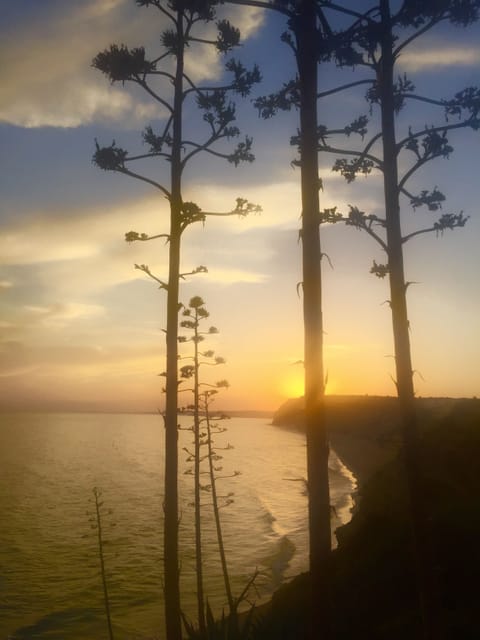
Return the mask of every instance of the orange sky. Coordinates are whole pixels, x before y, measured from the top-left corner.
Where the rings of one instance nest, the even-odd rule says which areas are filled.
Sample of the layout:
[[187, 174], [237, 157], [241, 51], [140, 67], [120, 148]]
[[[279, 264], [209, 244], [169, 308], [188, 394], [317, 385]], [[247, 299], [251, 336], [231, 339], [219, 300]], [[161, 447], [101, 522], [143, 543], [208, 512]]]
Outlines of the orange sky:
[[[163, 242], [126, 244], [122, 238], [129, 229], [152, 234], [165, 232], [166, 202], [145, 185], [133, 184], [128, 178], [99, 171], [90, 162], [96, 136], [107, 145], [114, 138], [132, 149], [141, 148], [140, 131], [153, 118], [162, 119], [145, 97], [120, 86], [111, 86], [89, 65], [94, 55], [113, 41], [156, 45], [158, 30], [132, 2], [88, 0], [72, 12], [52, 2], [47, 20], [32, 9], [16, 22], [0, 25], [0, 59], [10, 61], [0, 69], [0, 133], [4, 152], [0, 160], [0, 257], [0, 408], [33, 409], [154, 411], [162, 405], [160, 373], [164, 368], [165, 297], [133, 264], [148, 264], [155, 273], [165, 278], [168, 252]], [[196, 201], [204, 210], [229, 210], [239, 195], [263, 206], [263, 214], [243, 219], [221, 219], [185, 232], [182, 269], [206, 265], [209, 271], [182, 283], [181, 298], [185, 302], [195, 294], [203, 297], [219, 332], [210, 345], [228, 364], [208, 376], [228, 379], [232, 387], [217, 402], [232, 409], [276, 409], [286, 398], [302, 394], [302, 342], [302, 302], [296, 290], [301, 278], [299, 237], [299, 171], [290, 165], [296, 151], [287, 144], [296, 127], [296, 113], [284, 114], [272, 121], [260, 121], [248, 100], [239, 109], [242, 127], [254, 137], [256, 163], [238, 168], [222, 166], [217, 159], [201, 163], [186, 176], [184, 199]], [[480, 221], [478, 209], [478, 139], [469, 133], [454, 138], [459, 152], [423, 172], [415, 190], [439, 185], [449, 198], [444, 211], [463, 211], [471, 217], [465, 229], [417, 238], [406, 246], [406, 276], [416, 283], [408, 293], [415, 379], [418, 396], [471, 396], [480, 394], [478, 320], [480, 313], [478, 289]], [[393, 353], [387, 283], [368, 274], [372, 261], [384, 258], [371, 239], [350, 228], [323, 226], [322, 245], [334, 268], [324, 259], [325, 370], [328, 374], [328, 394], [393, 394]], [[442, 32], [425, 40], [417, 50], [401, 59], [401, 69], [424, 82], [427, 95], [442, 96], [477, 81], [480, 53], [478, 25], [465, 34]], [[236, 19], [247, 39], [241, 54], [259, 57], [269, 91], [280, 86], [292, 64], [288, 51], [278, 40], [278, 26], [266, 24], [257, 10], [236, 8]], [[321, 157], [321, 206], [347, 211], [350, 202], [380, 216], [383, 208], [380, 175], [358, 180], [351, 185], [330, 171], [333, 158]], [[322, 118], [334, 120], [368, 110], [360, 93], [322, 105]], [[222, 77], [219, 61], [197, 55], [190, 64], [195, 78], [212, 82]], [[404, 230], [431, 223], [431, 215], [404, 207]], [[321, 77], [326, 87], [335, 85], [337, 69], [328, 68]], [[34, 54], [27, 61], [20, 51], [26, 41]], [[427, 112], [414, 110], [408, 113], [424, 124]]]

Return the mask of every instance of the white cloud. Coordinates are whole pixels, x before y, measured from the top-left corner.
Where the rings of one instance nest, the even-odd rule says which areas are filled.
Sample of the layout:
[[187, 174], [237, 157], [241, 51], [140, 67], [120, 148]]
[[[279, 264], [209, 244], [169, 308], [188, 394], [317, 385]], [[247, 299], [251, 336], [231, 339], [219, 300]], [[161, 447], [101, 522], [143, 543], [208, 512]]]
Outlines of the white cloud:
[[90, 344], [73, 345], [69, 344], [62, 344], [51, 340], [53, 334], [49, 334], [50, 341], [40, 344], [34, 342], [18, 343], [0, 343], [0, 377], [14, 377], [32, 374], [43, 376], [56, 375], [62, 379], [62, 383], [71, 378], [92, 377], [108, 374], [109, 378], [134, 375], [147, 372], [151, 375], [162, 365], [159, 350], [152, 348], [152, 343], [146, 344], [138, 342], [134, 345], [125, 346], [121, 344], [114, 344], [107, 348]]
[[[117, 252], [121, 248], [123, 253], [136, 254], [128, 249], [142, 244], [144, 254], [149, 254], [149, 248], [155, 243], [136, 243], [128, 246], [124, 240], [124, 233], [132, 229], [152, 234], [159, 232], [155, 224], [162, 212], [162, 204], [166, 211], [165, 201], [157, 198], [149, 198], [133, 202], [126, 202], [120, 206], [114, 205], [107, 209], [103, 207], [99, 210], [76, 210], [72, 207], [67, 213], [57, 211], [54, 215], [39, 210], [34, 217], [30, 216], [22, 223], [5, 229], [0, 239], [0, 251], [4, 265], [28, 265], [49, 263], [85, 261]], [[23, 220], [20, 211], [16, 219]]]
[[[168, 272], [168, 249], [163, 238], [147, 242], [125, 243], [124, 232], [133, 230], [151, 235], [167, 231], [167, 202], [162, 198], [150, 197], [144, 199], [115, 205], [106, 210], [71, 211], [66, 215], [53, 215], [40, 212], [32, 219], [5, 230], [0, 239], [0, 251], [5, 265], [34, 267], [36, 281], [44, 287], [55, 291], [57, 296], [75, 296], [79, 299], [96, 294], [110, 287], [135, 280], [148, 280], [147, 276], [134, 269], [134, 264], [147, 264], [158, 277], [165, 277]], [[238, 235], [248, 231], [251, 225], [246, 223], [249, 218], [239, 220], [234, 215], [234, 222], [212, 219], [205, 230], [200, 224], [185, 233], [182, 269], [187, 271], [201, 264], [206, 264], [210, 272], [204, 276], [209, 281], [222, 283], [247, 282], [261, 282], [265, 280], [263, 258], [268, 257], [263, 246], [254, 256], [254, 249], [238, 239]], [[252, 224], [268, 225], [267, 221], [255, 215]], [[234, 206], [235, 199], [228, 196], [225, 201]], [[249, 265], [249, 268], [239, 268], [235, 265]], [[234, 241], [235, 247], [229, 246], [229, 239]], [[214, 190], [206, 187], [208, 194]]]
[[437, 47], [426, 50], [413, 50], [402, 54], [399, 60], [399, 65], [405, 69], [411, 71], [417, 71], [429, 69], [450, 67], [463, 66], [471, 66], [478, 65], [480, 61], [480, 49], [476, 48], [468, 47], [463, 48], [459, 47]]
[[82, 259], [92, 255], [97, 251], [96, 247], [91, 241], [68, 237], [68, 229], [65, 234], [60, 227], [51, 229], [46, 220], [43, 228], [37, 224], [32, 227], [26, 226], [3, 234], [0, 238], [0, 252], [2, 253], [3, 263], [12, 265], [19, 264], [34, 264], [44, 262]]
[[[168, 272], [168, 247], [163, 238], [147, 242], [125, 243], [124, 233], [131, 230], [152, 235], [168, 231], [168, 204], [164, 198], [152, 196], [143, 199], [126, 201], [108, 208], [49, 213], [39, 211], [35, 216], [6, 229], [0, 239], [0, 252], [4, 263], [12, 268], [23, 266], [33, 268], [35, 281], [42, 290], [54, 292], [53, 300], [85, 300], [98, 295], [110, 288], [137, 280], [149, 281], [147, 276], [134, 268], [134, 264], [147, 264], [155, 275], [164, 279]], [[205, 225], [195, 225], [187, 230], [183, 239], [182, 270], [188, 271], [201, 265], [207, 266], [209, 272], [201, 276], [203, 282], [227, 285], [238, 283], [266, 283], [269, 279], [274, 258], [274, 233], [280, 231], [291, 233], [292, 243], [299, 236], [301, 206], [298, 182], [288, 180], [242, 190], [230, 185], [192, 184], [185, 191], [185, 199], [193, 199], [206, 211], [227, 211], [235, 206], [235, 197], [246, 196], [263, 207], [262, 213], [239, 219], [236, 215], [224, 218], [210, 217]], [[321, 207], [337, 205], [342, 212], [348, 211], [346, 193], [342, 189], [331, 190], [327, 185], [325, 194], [321, 194]], [[368, 211], [377, 209], [371, 197], [364, 197], [359, 204]], [[15, 220], [23, 220], [20, 211]], [[23, 284], [16, 275], [18, 287]]]
[[90, 320], [105, 315], [105, 307], [97, 305], [74, 302], [56, 302], [48, 305], [24, 305], [19, 314], [20, 318], [20, 323], [23, 328], [31, 327], [37, 330], [41, 327], [51, 330], [63, 329], [78, 321]]
[[211, 268], [208, 273], [209, 275], [209, 280], [216, 283], [229, 285], [239, 283], [263, 283], [269, 280], [270, 276], [252, 271], [230, 268]]
[[55, 321], [74, 320], [80, 318], [86, 318], [101, 315], [105, 312], [103, 307], [96, 305], [77, 303], [57, 303], [47, 306], [41, 306], [29, 305], [23, 306], [26, 312], [40, 318], [47, 318]]
[[[186, 70], [189, 75], [197, 81], [214, 80], [221, 75], [225, 58], [218, 55], [214, 48], [210, 46], [200, 45], [190, 45], [189, 50], [189, 54], [185, 60]], [[250, 7], [229, 6], [227, 7], [221, 7], [217, 14], [218, 18], [227, 18], [241, 31], [242, 42], [256, 33], [263, 23], [264, 15], [264, 11], [258, 8]], [[200, 37], [207, 39], [215, 39], [216, 35], [215, 24], [208, 24], [202, 29], [197, 27], [197, 32]]]
[[[0, 106], [0, 119], [13, 124], [27, 128], [50, 126], [64, 128], [76, 127], [97, 120], [102, 121], [128, 119], [131, 123], [138, 122], [143, 122], [145, 118], [160, 117], [160, 112], [154, 105], [142, 104], [136, 104], [131, 95], [113, 87], [109, 86], [104, 87], [96, 86], [97, 82], [86, 80], [83, 86], [73, 85], [67, 86], [61, 81], [66, 90], [55, 93], [49, 93], [46, 89], [46, 85], [38, 88], [36, 104], [28, 102], [23, 92], [17, 92], [16, 96], [4, 107]], [[33, 91], [39, 83], [33, 82]]]
[[30, 365], [32, 366], [22, 367], [23, 366], [18, 367], [12, 366], [14, 367], [9, 368], [5, 371], [0, 370], [0, 378], [21, 377], [32, 373], [38, 370], [40, 368], [36, 365]]
[[[165, 18], [157, 11], [149, 10], [150, 16], [146, 15], [146, 10], [138, 7], [128, 0], [87, 0], [78, 8], [73, 10], [65, 5], [49, 16], [42, 15], [42, 22], [27, 23], [15, 32], [4, 32], [0, 41], [0, 84], [2, 88], [0, 103], [0, 120], [23, 127], [55, 126], [60, 127], [74, 127], [95, 121], [123, 121], [126, 126], [136, 126], [147, 118], [162, 117], [165, 113], [143, 93], [132, 93], [118, 85], [111, 86], [101, 73], [91, 68], [91, 62], [95, 55], [113, 42], [124, 43], [131, 47], [151, 44], [154, 52], [158, 47], [158, 36]], [[205, 53], [205, 46], [201, 55], [191, 56], [192, 61], [189, 71], [195, 79], [214, 79], [221, 74], [220, 58], [213, 52]], [[250, 35], [261, 23], [260, 11], [249, 8], [234, 11], [245, 35]]]
[[[42, 22], [26, 23], [20, 30], [5, 35], [0, 46], [2, 97], [0, 104], [0, 119], [24, 127], [50, 126], [71, 127], [97, 119], [137, 118], [136, 108], [145, 109], [146, 105], [139, 104], [137, 108], [130, 95], [119, 88], [110, 86], [100, 75], [91, 68], [91, 61], [95, 55], [117, 37], [121, 39], [127, 36], [126, 20], [130, 13], [126, 0], [93, 1], [89, 0], [80, 9], [64, 8], [49, 16], [42, 16]], [[132, 39], [139, 33], [139, 24], [131, 15]]]
[[301, 207], [300, 202], [299, 183], [297, 179], [285, 180], [281, 182], [239, 188], [230, 184], [193, 184], [189, 189], [193, 195], [194, 201], [206, 212], [227, 212], [235, 208], [236, 198], [240, 197], [248, 199], [251, 203], [262, 206], [262, 210], [259, 214], [254, 213], [239, 220], [238, 216], [234, 215], [230, 217], [209, 219], [209, 224], [217, 224], [237, 234], [253, 228], [293, 226], [298, 227]]

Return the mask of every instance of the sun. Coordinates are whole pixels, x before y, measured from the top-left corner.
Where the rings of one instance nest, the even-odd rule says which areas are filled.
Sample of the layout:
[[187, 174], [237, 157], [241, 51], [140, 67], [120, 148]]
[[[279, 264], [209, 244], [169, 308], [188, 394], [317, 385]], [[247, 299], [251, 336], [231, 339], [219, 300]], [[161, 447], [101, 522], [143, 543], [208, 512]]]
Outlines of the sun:
[[289, 398], [293, 398], [300, 397], [304, 395], [304, 383], [303, 370], [291, 374], [284, 379], [282, 383], [282, 391], [285, 396]]
[[[283, 396], [287, 398], [295, 398], [304, 396], [304, 384], [303, 369], [290, 373], [281, 379], [281, 391]], [[329, 377], [326, 382], [325, 393], [327, 395], [335, 395], [339, 393], [339, 386], [338, 381]]]

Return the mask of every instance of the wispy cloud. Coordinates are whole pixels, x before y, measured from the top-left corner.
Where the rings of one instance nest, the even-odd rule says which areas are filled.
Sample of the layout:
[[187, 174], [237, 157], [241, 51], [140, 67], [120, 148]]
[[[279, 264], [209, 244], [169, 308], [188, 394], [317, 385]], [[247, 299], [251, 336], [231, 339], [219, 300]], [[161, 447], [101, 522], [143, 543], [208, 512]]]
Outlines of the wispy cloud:
[[0, 343], [0, 407], [65, 407], [69, 409], [88, 408], [92, 409], [99, 408], [153, 410], [162, 403], [161, 384], [158, 374], [162, 366], [160, 350], [153, 349], [151, 344], [145, 345], [137, 344], [133, 347], [115, 345], [108, 349], [93, 345], [56, 345], [51, 343], [44, 346], [18, 342], [5, 344]]
[[204, 212], [227, 212], [234, 209], [237, 197], [243, 197], [262, 208], [261, 213], [253, 214], [239, 220], [237, 215], [214, 222], [215, 218], [211, 218], [212, 224], [218, 224], [234, 233], [242, 233], [248, 229], [268, 227], [281, 227], [285, 225], [295, 225], [300, 218], [299, 182], [293, 179], [242, 188], [233, 185], [231, 181], [224, 184], [214, 184], [204, 183], [191, 185], [191, 192], [195, 200]]
[[[138, 18], [128, 7], [133, 4], [123, 0], [98, 2], [90, 0], [78, 8], [64, 7], [47, 16], [42, 14], [42, 21], [26, 22], [16, 31], [3, 34], [0, 53], [3, 62], [0, 73], [2, 96], [0, 103], [0, 120], [24, 127], [52, 126], [63, 127], [72, 127], [95, 120], [128, 118], [135, 120], [145, 115], [145, 111], [152, 108], [146, 103], [134, 102], [128, 93], [118, 88], [109, 86], [91, 67], [91, 61], [97, 52], [118, 38], [134, 41], [141, 31]], [[132, 31], [128, 35], [126, 27], [128, 17]], [[148, 20], [144, 25], [148, 33]]]
[[57, 303], [46, 306], [24, 305], [24, 310], [36, 323], [40, 322], [46, 326], [51, 327], [62, 327], [71, 322], [81, 319], [96, 317], [105, 313], [105, 307], [98, 305], [80, 303]]
[[437, 46], [427, 50], [413, 50], [402, 54], [399, 60], [400, 66], [409, 71], [418, 71], [437, 68], [442, 70], [446, 67], [471, 66], [478, 65], [480, 61], [480, 48], [462, 47]]
[[[125, 340], [137, 343], [140, 335], [158, 340], [163, 318], [162, 307], [166, 297], [157, 292], [158, 286], [143, 273], [134, 268], [134, 264], [147, 264], [158, 278], [166, 278], [168, 274], [168, 247], [164, 240], [128, 243], [124, 241], [124, 232], [133, 229], [153, 235], [164, 230], [161, 213], [167, 214], [167, 203], [162, 199], [149, 198], [129, 202], [105, 210], [71, 211], [66, 215], [40, 213], [6, 229], [0, 237], [0, 252], [4, 257], [5, 283], [15, 282], [15, 286], [2, 288], [2, 298], [5, 302], [1, 330], [4, 340], [34, 336], [43, 343], [90, 343], [98, 338], [99, 343]], [[187, 272], [203, 264], [209, 268], [208, 273], [186, 279], [191, 286], [230, 287], [239, 284], [262, 284], [268, 280], [270, 253], [264, 233], [257, 239], [254, 232], [244, 228], [240, 234], [233, 235], [229, 229], [213, 222], [206, 230], [200, 225], [186, 233], [183, 270]], [[116, 331], [112, 335], [112, 317]], [[236, 223], [242, 228], [243, 219]]]
[[265, 282], [269, 279], [269, 275], [247, 270], [228, 268], [210, 268], [209, 271], [210, 281], [221, 284], [252, 283], [261, 283]]
[[68, 230], [64, 235], [58, 227], [50, 232], [50, 224], [45, 220], [43, 229], [37, 224], [30, 228], [29, 226], [11, 230], [0, 237], [0, 249], [3, 259], [3, 264], [33, 264], [45, 262], [53, 262], [86, 258], [96, 253], [97, 248], [91, 241], [74, 238], [68, 239]]
[[[159, 107], [140, 94], [133, 94], [118, 86], [111, 86], [100, 73], [91, 68], [91, 62], [95, 55], [113, 42], [124, 43], [130, 46], [152, 45], [157, 49], [158, 38], [164, 19], [157, 10], [155, 16], [146, 16], [146, 10], [137, 7], [128, 0], [87, 0], [74, 9], [67, 3], [63, 6], [56, 5], [55, 13], [49, 15], [41, 14], [42, 21], [26, 22], [15, 31], [1, 34], [0, 45], [0, 82], [2, 89], [0, 104], [0, 120], [23, 127], [53, 126], [58, 127], [74, 127], [96, 121], [104, 122], [121, 121], [123, 126], [136, 126], [149, 118], [160, 118], [164, 115]], [[221, 74], [221, 65], [218, 56], [202, 52], [202, 55], [190, 56], [192, 62], [189, 71], [194, 78], [215, 78]], [[235, 12], [243, 32], [247, 36], [254, 32], [261, 23], [260, 11], [249, 8], [237, 8]]]

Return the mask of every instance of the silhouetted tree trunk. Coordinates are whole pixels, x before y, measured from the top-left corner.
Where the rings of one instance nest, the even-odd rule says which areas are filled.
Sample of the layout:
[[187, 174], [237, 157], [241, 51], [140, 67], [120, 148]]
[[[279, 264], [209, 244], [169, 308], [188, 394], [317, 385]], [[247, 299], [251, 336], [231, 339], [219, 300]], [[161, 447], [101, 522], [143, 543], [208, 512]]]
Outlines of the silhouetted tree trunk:
[[170, 248], [169, 286], [167, 296], [167, 366], [165, 420], [165, 471], [164, 524], [164, 567], [165, 615], [167, 638], [174, 640], [181, 639], [180, 595], [179, 584], [178, 518], [178, 487], [177, 478], [178, 472], [177, 393], [177, 346], [178, 324], [178, 283], [180, 243], [180, 236], [176, 237], [174, 220], [176, 213], [173, 202], [171, 208], [172, 228]]
[[[295, 52], [299, 82], [294, 81], [284, 84], [284, 88], [276, 94], [257, 99], [256, 105], [263, 117], [267, 118], [273, 115], [280, 109], [290, 109], [292, 105], [298, 107], [300, 116], [298, 143], [300, 155], [299, 165], [301, 170], [303, 306], [304, 328], [305, 406], [305, 420], [307, 451], [307, 468], [309, 499], [309, 560], [311, 576], [310, 621], [310, 637], [328, 639], [330, 635], [330, 586], [331, 540], [328, 465], [329, 450], [326, 426], [325, 403], [325, 386], [323, 366], [323, 337], [320, 226], [317, 127], [317, 79], [320, 45], [323, 35], [319, 27], [320, 3], [316, 0], [302, 0], [291, 2], [266, 3], [254, 0], [232, 0], [233, 3], [257, 6], [278, 11], [287, 17], [291, 38], [287, 33], [285, 40]], [[328, 26], [322, 15], [322, 29]]]
[[[150, 60], [146, 58], [143, 46], [131, 49], [124, 45], [113, 45], [95, 57], [92, 64], [114, 82], [132, 82], [142, 88], [167, 114], [166, 120], [161, 119], [160, 134], [148, 125], [143, 132], [143, 141], [148, 147], [148, 151], [133, 156], [114, 142], [109, 146], [101, 147], [96, 140], [95, 164], [103, 170], [122, 173], [155, 187], [168, 200], [170, 207], [170, 224], [168, 232], [152, 235], [130, 231], [124, 235], [127, 242], [167, 239], [169, 254], [169, 269], [166, 281], [153, 274], [148, 265], [134, 265], [157, 283], [167, 294], [166, 356], [165, 455], [164, 518], [164, 576], [166, 636], [168, 640], [182, 640], [179, 578], [178, 503], [178, 342], [179, 278], [207, 271], [202, 265], [186, 273], [180, 273], [180, 251], [182, 234], [189, 225], [206, 220], [208, 216], [246, 215], [261, 208], [242, 198], [237, 198], [235, 209], [225, 212], [205, 212], [194, 202], [183, 202], [181, 189], [183, 168], [200, 153], [210, 153], [237, 166], [241, 162], [251, 162], [255, 158], [251, 152], [252, 139], [247, 136], [232, 149], [211, 149], [216, 143], [240, 136], [240, 130], [231, 124], [236, 120], [235, 105], [227, 98], [233, 92], [247, 97], [253, 85], [261, 79], [257, 66], [250, 70], [234, 59], [228, 60], [224, 68], [233, 78], [218, 88], [198, 86], [184, 71], [184, 54], [191, 41], [214, 47], [218, 53], [227, 53], [240, 44], [240, 32], [227, 20], [216, 21], [217, 37], [211, 40], [196, 36], [192, 30], [197, 23], [208, 24], [216, 20], [215, 3], [187, 0], [181, 3], [165, 3], [161, 0], [135, 0], [138, 6], [157, 8], [162, 15], [162, 24], [167, 20], [172, 28], [162, 31], [159, 40], [164, 52]], [[187, 99], [196, 101], [197, 108], [202, 112], [208, 134], [203, 134], [199, 141], [182, 139], [183, 104]], [[138, 173], [130, 167], [137, 162], [152, 159], [167, 161], [169, 169], [169, 179], [153, 177], [146, 172]]]
[[182, 205], [181, 184], [182, 167], [181, 163], [182, 141], [184, 46], [182, 11], [177, 11], [177, 34], [178, 38], [173, 106], [171, 165], [170, 232], [169, 266], [167, 297], [166, 358], [165, 452], [164, 576], [165, 588], [165, 610], [166, 632], [168, 640], [180, 640], [182, 635], [181, 621], [179, 574], [178, 523], [178, 371], [178, 324], [181, 226]]
[[380, 96], [384, 167], [383, 176], [384, 182], [386, 232], [387, 239], [391, 311], [395, 354], [396, 382], [401, 420], [406, 478], [410, 508], [415, 561], [421, 610], [424, 627], [424, 636], [430, 640], [437, 640], [443, 637], [443, 630], [439, 624], [438, 605], [435, 595], [436, 591], [427, 526], [428, 505], [425, 501], [422, 480], [422, 464], [420, 458], [419, 427], [415, 401], [406, 295], [407, 289], [404, 273], [403, 244], [400, 220], [400, 205], [399, 201], [397, 149], [395, 134], [394, 69], [393, 43], [388, 0], [380, 0], [382, 26], [380, 72], [377, 79]]
[[328, 639], [330, 635], [330, 563], [331, 551], [330, 506], [328, 468], [329, 445], [327, 436], [324, 396], [322, 293], [319, 199], [318, 153], [316, 136], [317, 126], [317, 51], [319, 35], [314, 0], [302, 0], [296, 31], [297, 57], [300, 92], [300, 155], [301, 171], [303, 300], [304, 330], [305, 401], [305, 421], [307, 445], [307, 457], [309, 528], [311, 587], [310, 605], [311, 609], [310, 632], [312, 638]]
[[[467, 127], [479, 130], [479, 89], [469, 86], [448, 101], [419, 95], [406, 73], [394, 80], [395, 63], [405, 48], [439, 23], [447, 20], [453, 25], [466, 26], [478, 20], [480, 5], [477, 0], [454, 3], [448, 1], [391, 3], [387, 0], [379, 0], [378, 4], [362, 15], [348, 8], [336, 5], [329, 8], [357, 18], [350, 28], [324, 41], [325, 49], [331, 53], [339, 66], [365, 66], [375, 71], [375, 77], [348, 83], [322, 93], [320, 98], [364, 84], [370, 84], [366, 97], [371, 106], [379, 105], [381, 112], [381, 131], [366, 141], [368, 118], [362, 115], [343, 128], [330, 129], [322, 124], [318, 134], [319, 149], [328, 153], [345, 154], [354, 159], [338, 158], [333, 167], [351, 183], [358, 174], [368, 175], [374, 168], [382, 173], [384, 182], [385, 217], [367, 213], [351, 205], [348, 216], [338, 212], [336, 207], [322, 211], [322, 221], [333, 223], [341, 221], [352, 227], [364, 230], [378, 242], [387, 255], [387, 264], [378, 264], [374, 261], [370, 272], [381, 278], [389, 276], [397, 388], [407, 490], [420, 609], [425, 637], [431, 640], [443, 637], [438, 579], [435, 569], [428, 516], [429, 508], [423, 485], [424, 463], [421, 456], [420, 427], [416, 411], [406, 294], [409, 283], [405, 281], [403, 244], [415, 236], [464, 226], [468, 218], [461, 213], [441, 214], [433, 224], [402, 236], [400, 213], [400, 194], [408, 198], [413, 209], [422, 206], [433, 212], [441, 210], [445, 196], [435, 187], [432, 191], [422, 190], [417, 196], [405, 186], [416, 171], [435, 158], [447, 158], [453, 150], [446, 136], [450, 130]], [[409, 127], [408, 135], [397, 143], [395, 127], [397, 116], [407, 100], [415, 100], [441, 107], [445, 113], [445, 124], [427, 126], [416, 131]], [[331, 143], [332, 135], [341, 134], [350, 137], [354, 132], [362, 137], [362, 148], [339, 149]], [[399, 153], [406, 151], [413, 155], [399, 176]], [[374, 148], [381, 138], [382, 154], [378, 155]], [[458, 117], [458, 122], [452, 123], [451, 116]]]

